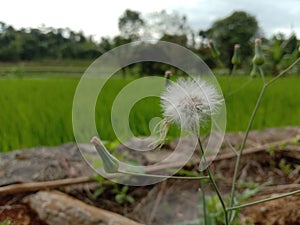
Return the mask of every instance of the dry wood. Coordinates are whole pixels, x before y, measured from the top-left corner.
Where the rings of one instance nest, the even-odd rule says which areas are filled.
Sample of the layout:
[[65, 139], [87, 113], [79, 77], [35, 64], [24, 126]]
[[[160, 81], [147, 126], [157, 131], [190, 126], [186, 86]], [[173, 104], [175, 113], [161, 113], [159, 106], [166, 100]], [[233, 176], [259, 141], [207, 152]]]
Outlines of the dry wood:
[[95, 182], [95, 180], [94, 180], [89, 177], [81, 177], [77, 178], [72, 178], [56, 180], [51, 181], [35, 182], [24, 183], [7, 185], [7, 186], [0, 187], [0, 196], [3, 195], [13, 194], [18, 193], [25, 192], [29, 192], [41, 190], [52, 189], [65, 186], [71, 185], [88, 183]]
[[63, 224], [66, 225], [112, 225], [110, 224], [119, 225], [143, 225], [118, 214], [89, 205], [83, 202], [58, 191], [41, 191], [34, 194], [27, 196], [23, 201], [29, 204], [31, 208], [35, 210], [40, 218], [48, 224], [51, 225]]
[[[33, 182], [17, 184], [13, 184], [1, 187], [0, 188], [0, 196], [3, 195], [18, 193], [25, 192], [29, 192], [48, 189], [53, 189], [65, 186], [79, 184], [97, 182], [90, 177], [80, 177], [78, 178], [71, 178], [49, 181], [37, 182]], [[295, 138], [290, 138], [288, 139], [270, 143], [255, 147], [252, 147], [244, 150], [243, 155], [247, 155], [263, 151], [272, 147], [279, 147], [283, 143], [289, 143], [295, 140]], [[147, 166], [145, 169], [145, 173], [149, 173], [183, 166], [183, 162], [178, 161], [171, 163], [159, 165]], [[226, 152], [228, 153], [223, 153], [217, 156], [213, 161], [218, 161], [227, 159], [231, 159], [236, 157], [236, 152]], [[119, 174], [112, 174], [107, 176], [107, 178], [114, 178], [121, 175]], [[194, 161], [195, 163], [199, 163], [200, 161], [199, 159]], [[208, 162], [211, 158], [207, 155]], [[295, 152], [295, 147], [291, 149]], [[296, 149], [300, 152], [300, 147]], [[288, 152], [288, 149], [284, 150]]]

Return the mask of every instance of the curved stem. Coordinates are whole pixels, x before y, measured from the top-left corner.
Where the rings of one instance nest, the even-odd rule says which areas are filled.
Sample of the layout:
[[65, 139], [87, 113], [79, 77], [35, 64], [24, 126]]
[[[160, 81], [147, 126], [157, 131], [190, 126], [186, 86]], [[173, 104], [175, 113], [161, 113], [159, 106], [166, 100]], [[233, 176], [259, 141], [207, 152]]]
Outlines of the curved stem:
[[191, 180], [202, 180], [209, 179], [209, 177], [207, 176], [199, 176], [191, 177], [175, 176], [161, 175], [151, 174], [139, 173], [127, 171], [118, 170], [118, 172], [126, 175], [141, 176], [157, 178], [161, 178], [174, 179]]
[[262, 76], [264, 84], [256, 103], [255, 107], [250, 118], [247, 128], [244, 135], [240, 149], [238, 153], [237, 158], [235, 165], [234, 174], [232, 184], [231, 196], [230, 203], [230, 207], [232, 207], [228, 209], [234, 210], [234, 201], [236, 186], [237, 179], [239, 167], [240, 162], [246, 142], [250, 130], [255, 117], [257, 111], [259, 107], [264, 94], [267, 87], [271, 84], [277, 80], [291, 69], [300, 61], [300, 57], [299, 57], [287, 68], [284, 70], [278, 75], [272, 79], [268, 82], [267, 83], [264, 79], [264, 75], [262, 70], [260, 70], [260, 72]]
[[230, 204], [231, 208], [234, 204], [234, 201], [236, 186], [237, 179], [239, 168], [241, 157], [243, 153], [244, 148], [246, 143], [247, 137], [248, 139], [249, 132], [251, 128], [256, 114], [259, 107], [264, 94], [267, 87], [265, 84], [262, 88], [258, 98], [254, 109], [251, 116], [244, 136], [242, 142], [240, 149], [238, 153], [236, 161], [235, 166], [232, 184], [231, 195]]
[[275, 77], [269, 81], [268, 82], [266, 85], [268, 86], [273, 83], [286, 73], [290, 70], [300, 61], [300, 57], [298, 57], [293, 63], [279, 74]]
[[[229, 225], [228, 219], [228, 215], [225, 203], [224, 202], [223, 198], [218, 188], [214, 178], [211, 172], [209, 167], [207, 167], [206, 171], [207, 169], [208, 176], [213, 187], [218, 197], [223, 209], [224, 213], [225, 221], [225, 225]], [[198, 136], [198, 141], [201, 153], [202, 156], [205, 164], [206, 164], [206, 159], [203, 148], [200, 138]]]
[[259, 70], [264, 86], [266, 83], [266, 82], [263, 70], [261, 66], [259, 66]]
[[240, 91], [241, 90], [242, 90], [253, 81], [253, 78], [250, 77], [247, 82], [246, 82], [241, 85], [240, 86], [240, 87], [231, 92], [227, 94], [226, 93], [226, 98], [227, 98]]
[[275, 196], [268, 198], [263, 199], [256, 201], [248, 203], [243, 204], [238, 206], [234, 206], [226, 209], [228, 210], [226, 211], [230, 211], [239, 209], [251, 206], [262, 203], [278, 199], [290, 196], [297, 194], [299, 194], [300, 192], [300, 190], [295, 190], [297, 191], [290, 192], [283, 194]]

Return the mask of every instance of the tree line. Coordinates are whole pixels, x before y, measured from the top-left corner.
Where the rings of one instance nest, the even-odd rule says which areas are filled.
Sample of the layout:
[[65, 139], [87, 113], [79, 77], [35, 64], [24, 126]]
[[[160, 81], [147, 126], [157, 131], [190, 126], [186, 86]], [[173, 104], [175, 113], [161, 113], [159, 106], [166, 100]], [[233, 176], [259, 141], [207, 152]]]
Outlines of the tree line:
[[[209, 29], [205, 30], [195, 30], [190, 27], [186, 16], [175, 12], [169, 13], [164, 10], [160, 12], [155, 12], [144, 16], [139, 12], [128, 9], [120, 16], [118, 25], [119, 31], [119, 35], [112, 37], [103, 37], [97, 41], [91, 36], [84, 35], [83, 32], [76, 32], [68, 28], [57, 28], [47, 27], [22, 29], [17, 29], [0, 21], [0, 61], [13, 61], [55, 59], [53, 60], [70, 59], [94, 59], [106, 52], [118, 46], [135, 41], [147, 39], [153, 39], [167, 41], [179, 44], [190, 49], [197, 54], [211, 67], [221, 67], [232, 68], [231, 59], [234, 53], [234, 45], [238, 43], [241, 47], [240, 50], [241, 64], [249, 65], [253, 52], [253, 42], [256, 37], [262, 38], [263, 34], [255, 17], [244, 11], [237, 11], [225, 18], [215, 21]], [[299, 44], [295, 34], [287, 38], [281, 34], [276, 34], [270, 39], [263, 38], [271, 69], [275, 73], [279, 69], [282, 62], [292, 57], [297, 57], [299, 52], [294, 52]], [[213, 40], [214, 47], [221, 54], [216, 58], [211, 52], [210, 40]], [[147, 72], [153, 72], [156, 66], [152, 63], [147, 66]]]
[[35, 28], [24, 29], [24, 28], [17, 30], [10, 26], [0, 21], [0, 60], [3, 61], [37, 60], [48, 59], [82, 59], [93, 58], [99, 55], [97, 48], [97, 44], [93, 41], [91, 37], [87, 37], [81, 32], [75, 32], [67, 28], [66, 29], [58, 28], [59, 29], [44, 27], [39, 29]]

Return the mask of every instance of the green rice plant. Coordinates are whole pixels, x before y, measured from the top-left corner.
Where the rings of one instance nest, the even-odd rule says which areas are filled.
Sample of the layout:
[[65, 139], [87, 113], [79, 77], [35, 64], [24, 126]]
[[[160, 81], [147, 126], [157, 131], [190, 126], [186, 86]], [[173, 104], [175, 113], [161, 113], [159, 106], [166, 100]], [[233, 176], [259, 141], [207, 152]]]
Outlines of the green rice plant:
[[44, 79], [35, 80], [27, 79], [4, 79], [0, 81], [0, 102], [1, 106], [0, 121], [1, 126], [0, 131], [0, 145], [1, 151], [44, 145], [56, 145], [73, 140], [71, 115], [73, 95], [77, 84], [77, 80], [71, 79], [56, 79], [52, 80]]
[[[21, 79], [11, 78], [9, 79], [0, 79], [0, 103], [1, 107], [0, 120], [0, 152], [23, 148], [46, 145], [52, 146], [62, 144], [66, 142], [74, 141], [72, 126], [72, 108], [73, 98], [79, 78], [55, 78], [33, 79]], [[300, 124], [300, 110], [298, 102], [300, 95], [298, 84], [300, 80], [298, 76], [287, 77], [276, 83], [268, 91], [265, 96], [257, 113], [257, 117], [253, 124], [252, 129], [262, 129], [266, 127], [276, 127]], [[261, 83], [259, 79], [255, 79], [244, 77], [232, 77], [231, 82], [232, 90], [236, 90], [242, 85], [246, 83], [248, 84], [237, 92], [228, 93], [225, 100], [227, 108], [228, 122], [227, 131], [240, 131], [245, 129], [247, 120], [251, 115], [251, 109], [255, 103]], [[124, 79], [112, 78], [100, 93], [96, 107], [96, 121], [98, 130], [100, 135], [103, 140], [114, 141], [116, 137], [111, 125], [110, 119], [111, 107], [116, 96], [119, 90], [134, 79], [131, 78]], [[132, 131], [135, 135], [139, 135], [146, 136], [150, 135], [149, 123], [153, 117], [161, 117], [158, 98], [152, 97], [143, 99], [136, 104], [131, 111], [129, 120]], [[177, 137], [180, 131], [173, 126], [168, 134], [169, 140]], [[228, 77], [218, 77], [222, 89], [226, 90]], [[272, 78], [265, 78], [268, 80]]]

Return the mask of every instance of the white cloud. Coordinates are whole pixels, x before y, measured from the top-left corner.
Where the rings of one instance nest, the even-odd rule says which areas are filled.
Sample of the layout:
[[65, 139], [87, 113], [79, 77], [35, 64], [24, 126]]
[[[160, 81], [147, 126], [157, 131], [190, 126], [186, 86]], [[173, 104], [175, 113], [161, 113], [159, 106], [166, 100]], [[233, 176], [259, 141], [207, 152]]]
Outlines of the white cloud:
[[24, 1], [14, 0], [2, 0], [1, 7], [2, 8], [0, 20], [17, 28], [24, 27], [37, 27], [43, 24], [54, 27], [68, 27], [76, 31], [83, 30], [85, 34], [100, 36], [112, 36], [118, 34], [118, 19], [127, 8], [141, 12], [144, 14], [165, 9], [169, 11], [174, 11], [187, 15], [189, 21], [194, 29], [207, 29], [216, 19], [220, 19], [231, 14], [234, 10], [244, 10], [256, 16], [260, 25], [268, 36], [272, 32], [280, 30], [284, 32], [290, 33], [292, 26], [300, 38], [300, 0], [287, 0], [283, 1], [269, 0], [260, 1], [246, 0], [233, 0], [229, 1], [219, 0], [154, 0], [150, 1], [130, 0], [124, 1], [110, 0], [106, 1], [92, 0], [79, 1], [63, 0], [47, 0], [43, 1], [37, 0], [28, 0]]

